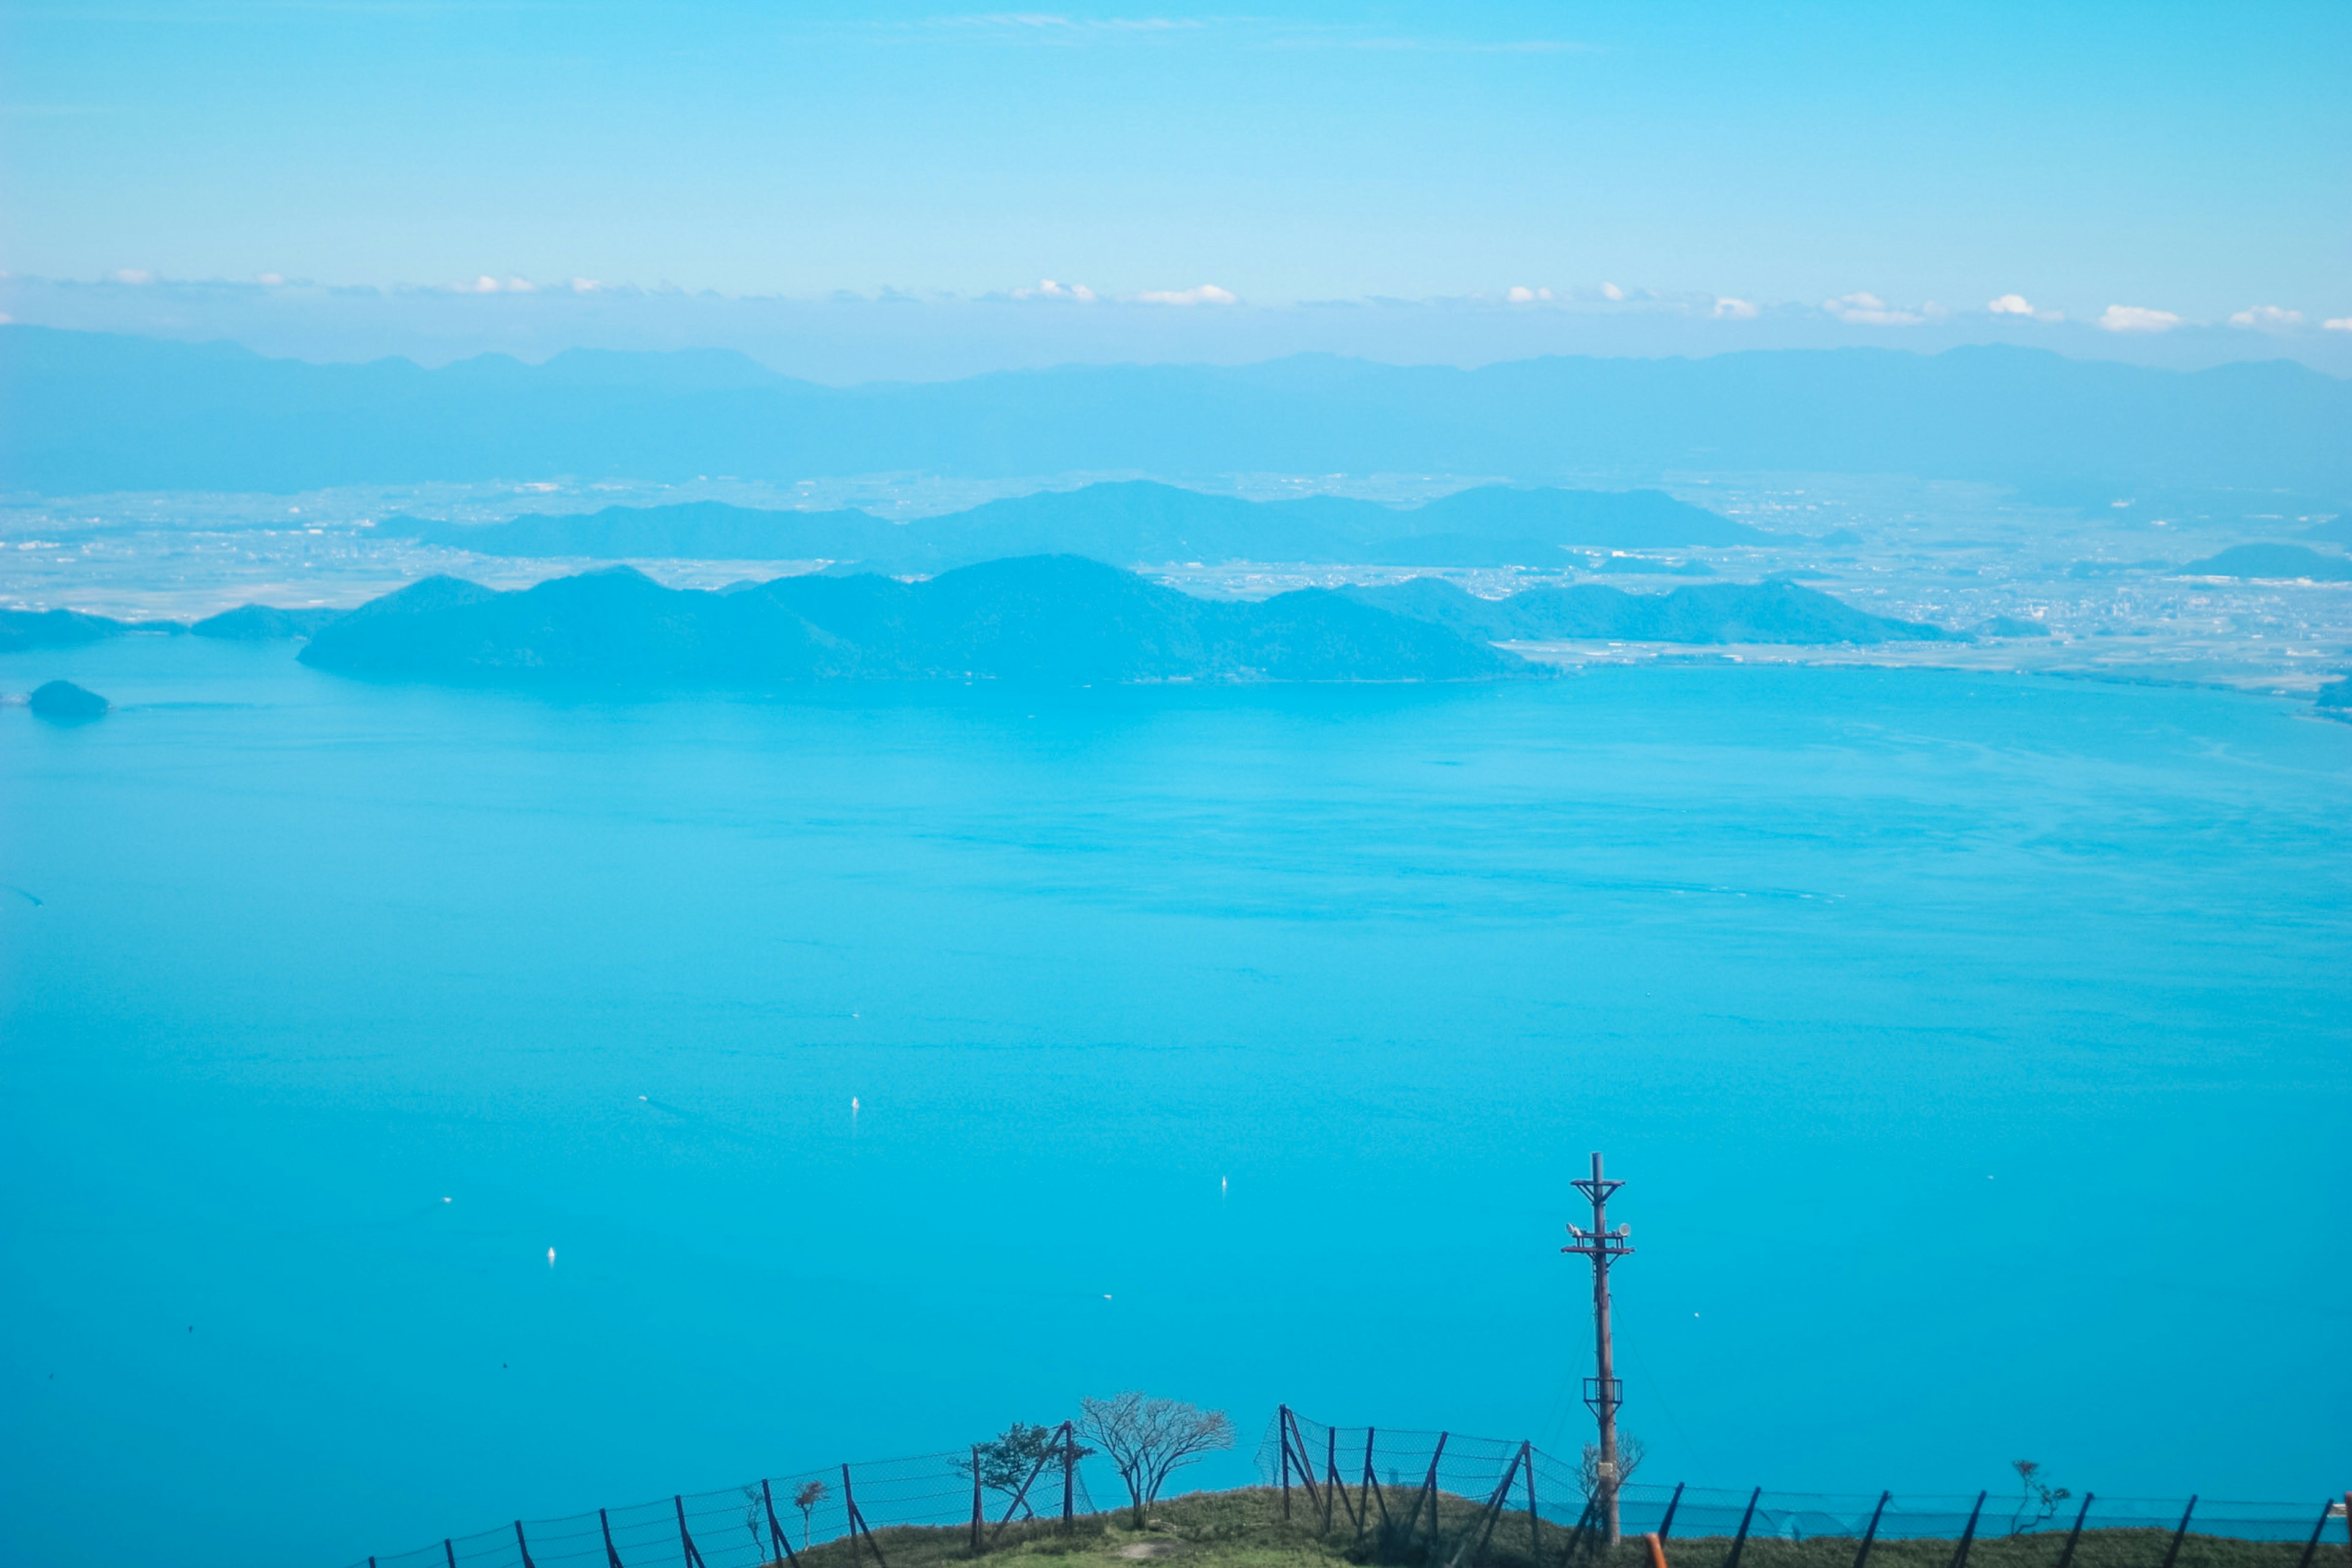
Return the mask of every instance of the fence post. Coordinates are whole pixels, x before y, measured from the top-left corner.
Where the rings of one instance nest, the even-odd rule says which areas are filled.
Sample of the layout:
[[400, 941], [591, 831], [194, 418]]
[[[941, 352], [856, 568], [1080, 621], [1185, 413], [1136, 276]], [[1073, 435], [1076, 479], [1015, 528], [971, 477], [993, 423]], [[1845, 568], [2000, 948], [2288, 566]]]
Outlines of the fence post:
[[1416, 1496], [1412, 1511], [1407, 1521], [1405, 1540], [1409, 1545], [1413, 1531], [1417, 1527], [1424, 1498], [1428, 1502], [1431, 1520], [1431, 1552], [1433, 1555], [1439, 1542], [1439, 1518], [1436, 1492], [1440, 1464], [1450, 1433], [1441, 1431], [1439, 1435], [1422, 1492]]
[[1287, 1405], [1278, 1405], [1277, 1417], [1277, 1434], [1281, 1458], [1281, 1483], [1283, 1517], [1286, 1522], [1291, 1517], [1289, 1476], [1290, 1470], [1289, 1433], [1289, 1414]]
[[688, 1531], [681, 1495], [673, 1495], [681, 1541], [683, 1568], [706, 1568], [703, 1560]]
[[[2298, 1568], [2309, 1568], [2325, 1531], [2326, 1524], [2334, 1515], [2336, 1505], [2332, 1498], [2324, 1503], [2321, 1513], [2298, 1563]], [[2347, 1510], [2347, 1531], [2352, 1531], [2352, 1510]]]
[[773, 1504], [771, 1486], [767, 1478], [762, 1478], [761, 1484], [761, 1495], [771, 1530], [772, 1545], [782, 1548], [772, 1561], [786, 1562], [793, 1568], [798, 1568], [798, 1557], [790, 1545], [788, 1532], [782, 1531]]
[[600, 1508], [598, 1511], [604, 1542], [607, 1556], [607, 1568], [625, 1568], [613, 1542], [607, 1512], [604, 1509]]
[[1294, 1412], [1289, 1414], [1289, 1427], [1286, 1441], [1296, 1443], [1296, 1462], [1300, 1480], [1307, 1492], [1310, 1508], [1328, 1514], [1328, 1500], [1322, 1495], [1315, 1480], [1311, 1457], [1306, 1448], [1297, 1415]]
[[1379, 1506], [1384, 1539], [1390, 1526], [1384, 1494], [1377, 1478], [1374, 1462], [1376, 1428], [1368, 1427], [1365, 1449], [1364, 1470], [1359, 1510], [1360, 1527], [1365, 1517], [1366, 1496]]
[[1582, 1510], [1564, 1549], [1562, 1560], [1563, 1568], [1573, 1563], [1596, 1513], [1598, 1489], [1590, 1498]]
[[1883, 1491], [1861, 1542], [1853, 1568], [1864, 1568], [1871, 1552], [1874, 1541], [1886, 1505], [1891, 1499], [1891, 1491]]
[[1752, 1492], [1726, 1563], [1725, 1568], [1738, 1568], [1760, 1497], [1761, 1489], [1759, 1486]]
[[[1517, 1455], [1492, 1495], [1473, 1522], [1454, 1554], [1449, 1568], [1457, 1568], [1467, 1552], [1474, 1565], [1481, 1562], [1493, 1531], [1508, 1499], [1509, 1491], [1520, 1464], [1525, 1460], [1527, 1446], [1523, 1444], [1521, 1452]], [[1475, 1551], [1470, 1543], [1473, 1533], [1477, 1540]]]
[[1066, 1531], [1074, 1524], [1074, 1502], [1076, 1454], [1076, 1443], [1074, 1422], [1065, 1420], [1062, 1429], [1062, 1449], [1064, 1476], [1062, 1521]]
[[[1988, 1493], [1981, 1490], [1965, 1527], [1951, 1562], [1950, 1568], [1964, 1568], [1967, 1561], [1982, 1507]], [[2168, 1560], [2166, 1568], [2171, 1568]]]
[[1530, 1561], [1540, 1561], [1540, 1523], [1537, 1500], [1535, 1472], [1531, 1442], [1523, 1442], [1522, 1453], [1526, 1467], [1525, 1479], [1528, 1510], [1530, 1528]]
[[2189, 1500], [2168, 1550], [2162, 1568], [2173, 1568], [2181, 1545], [2189, 1528], [2190, 1518], [2199, 1499], [2193, 1494]]
[[449, 1568], [456, 1568], [454, 1555], [453, 1541], [445, 1538], [445, 1557]]
[[2087, 1513], [2095, 1494], [2086, 1491], [2082, 1500], [2077, 1516], [2057, 1564], [2057, 1568], [2071, 1568], [2071, 1563], [2085, 1523]]
[[970, 1551], [974, 1557], [981, 1553], [983, 1520], [983, 1503], [979, 1445], [972, 1445], [971, 1451], [971, 1468], [972, 1479], [972, 1501], [970, 1529]]
[[1659, 1528], [1655, 1533], [1657, 1540], [1662, 1542], [1669, 1537], [1680, 1500], [1687, 1483], [1678, 1482], [1670, 1500]]
[[866, 1549], [872, 1552], [880, 1568], [887, 1568], [887, 1563], [870, 1528], [856, 1505], [850, 1489], [849, 1467], [845, 1463], [842, 1467], [845, 1509], [854, 1552], [858, 1533], [863, 1533]]
[[535, 1568], [528, 1546], [521, 1521], [518, 1520], [513, 1523], [521, 1560], [521, 1568]]
[[856, 1568], [858, 1558], [858, 1551], [856, 1507], [851, 1485], [849, 1467], [845, 1463], [840, 1467], [844, 1492], [845, 1528], [852, 1568]]
[[1324, 1504], [1324, 1529], [1327, 1535], [1334, 1527], [1333, 1503], [1338, 1483], [1336, 1466], [1336, 1427], [1327, 1427], [1327, 1459]]
[[[1050, 1447], [1040, 1455], [1035, 1464], [1022, 1483], [995, 1528], [998, 1534], [1009, 1523], [1014, 1512], [1024, 1509], [1026, 1497], [1035, 1481], [1054, 1458], [1054, 1451]], [[1034, 1509], [1030, 1509], [1028, 1516], [1034, 1519]], [[869, 1530], [868, 1541], [871, 1545], [871, 1534]], [[877, 1560], [880, 1555], [877, 1548]]]

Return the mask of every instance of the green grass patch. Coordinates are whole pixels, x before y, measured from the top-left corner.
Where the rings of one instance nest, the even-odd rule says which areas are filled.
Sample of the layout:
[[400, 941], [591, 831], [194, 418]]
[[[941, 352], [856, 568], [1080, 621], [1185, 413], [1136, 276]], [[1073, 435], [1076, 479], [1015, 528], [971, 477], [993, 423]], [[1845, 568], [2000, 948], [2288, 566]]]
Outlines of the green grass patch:
[[[1264, 1487], [1181, 1495], [1153, 1504], [1148, 1529], [1133, 1529], [1128, 1510], [1084, 1515], [1066, 1529], [1058, 1520], [1017, 1523], [989, 1533], [981, 1558], [1012, 1568], [1029, 1558], [1073, 1568], [1314, 1568], [1391, 1563], [1404, 1568], [1446, 1568], [1482, 1513], [1481, 1501], [1448, 1493], [1438, 1496], [1438, 1550], [1432, 1555], [1427, 1507], [1410, 1533], [1402, 1526], [1417, 1494], [1409, 1487], [1385, 1489], [1388, 1529], [1377, 1499], [1368, 1499], [1362, 1528], [1341, 1505], [1329, 1532], [1302, 1489], [1293, 1489], [1289, 1518], [1285, 1519], [1280, 1490]], [[1477, 1568], [1562, 1568], [1571, 1530], [1547, 1520], [1532, 1534], [1525, 1512], [1504, 1511], [1496, 1521]], [[974, 1562], [966, 1528], [892, 1527], [874, 1532], [886, 1568], [945, 1568]], [[2075, 1550], [2072, 1568], [2163, 1568], [2172, 1531], [2153, 1527], [2086, 1530]], [[2175, 1568], [2299, 1568], [2303, 1542], [2250, 1542], [2192, 1532], [2182, 1542]], [[1858, 1542], [1850, 1537], [1824, 1536], [1804, 1541], [1752, 1537], [1746, 1542], [1739, 1568], [1853, 1568]], [[1967, 1568], [2056, 1568], [2067, 1532], [2045, 1529], [2027, 1535], [1983, 1534], [1971, 1543]], [[1868, 1568], [1951, 1568], [1956, 1542], [1880, 1540], [1874, 1544]], [[1733, 1544], [1729, 1536], [1674, 1538], [1665, 1542], [1670, 1568], [1725, 1568]], [[1633, 1538], [1611, 1550], [1580, 1550], [1573, 1568], [1649, 1568], [1645, 1547]], [[800, 1553], [803, 1568], [853, 1568], [853, 1546], [838, 1540]], [[2347, 1568], [2352, 1554], [2334, 1542], [2322, 1544], [2312, 1568]], [[861, 1541], [854, 1550], [857, 1568], [877, 1568], [875, 1551]]]

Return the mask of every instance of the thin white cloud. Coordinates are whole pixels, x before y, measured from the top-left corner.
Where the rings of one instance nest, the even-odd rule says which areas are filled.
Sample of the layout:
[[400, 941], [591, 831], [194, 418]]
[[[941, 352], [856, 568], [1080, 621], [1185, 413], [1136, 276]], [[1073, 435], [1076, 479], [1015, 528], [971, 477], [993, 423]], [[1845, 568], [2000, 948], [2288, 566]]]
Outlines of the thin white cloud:
[[1622, 302], [1627, 297], [1625, 290], [1615, 283], [1604, 281], [1600, 286], [1601, 294], [1605, 299], [1613, 302]]
[[2326, 319], [2323, 323], [2323, 330], [2352, 332], [2352, 317]]
[[588, 294], [601, 291], [606, 287], [603, 282], [597, 279], [583, 277], [574, 277], [569, 280], [569, 288], [574, 294]]
[[2110, 304], [2097, 320], [2097, 326], [2111, 332], [2137, 332], [2158, 333], [2168, 331], [2181, 324], [2181, 318], [2176, 313], [2152, 308]]
[[1394, 36], [1339, 39], [1324, 38], [1283, 40], [1291, 47], [1338, 48], [1369, 51], [1476, 54], [1521, 54], [1535, 55], [1590, 52], [1594, 46], [1572, 40], [1535, 38], [1490, 42], [1404, 36]]
[[2300, 311], [2271, 305], [2260, 305], [2234, 313], [2228, 318], [2229, 324], [2242, 329], [2269, 331], [2289, 330], [2303, 325], [2305, 319]]
[[1757, 318], [1760, 313], [1759, 309], [1755, 303], [1736, 298], [1719, 297], [1715, 300], [1712, 310], [1713, 318], [1724, 320], [1748, 320]]
[[1066, 285], [1050, 279], [1045, 279], [1033, 288], [1017, 288], [1012, 290], [1012, 298], [1022, 300], [1058, 300], [1091, 304], [1098, 299], [1093, 289], [1082, 284]]
[[1202, 284], [1191, 289], [1180, 290], [1153, 290], [1142, 292], [1134, 297], [1139, 302], [1188, 307], [1204, 304], [1218, 305], [1231, 305], [1238, 302], [1238, 296], [1220, 287], [1211, 284]]
[[2002, 295], [1988, 302], [1984, 309], [1990, 314], [2021, 317], [2047, 322], [2064, 320], [2063, 312], [2056, 310], [2037, 310], [2022, 296], [2014, 292]]
[[121, 268], [112, 274], [112, 280], [127, 285], [141, 286], [152, 284], [156, 280], [155, 274], [149, 270], [139, 268]]
[[1917, 324], [1926, 319], [1919, 312], [1890, 307], [1875, 294], [1860, 291], [1823, 301], [1821, 309], [1842, 321], [1853, 324], [1892, 325]]
[[256, 280], [266, 287], [276, 288], [283, 285], [285, 281], [283, 275], [274, 271], [260, 273]]
[[1549, 288], [1530, 288], [1524, 286], [1513, 286], [1507, 291], [1506, 298], [1508, 302], [1517, 304], [1551, 301], [1554, 297]]
[[997, 12], [940, 17], [928, 25], [935, 28], [993, 34], [1000, 37], [1046, 42], [1076, 42], [1087, 37], [1164, 34], [1195, 30], [1207, 25], [1200, 19], [1160, 16], [1129, 17], [1083, 17], [1056, 13], [1029, 12]]

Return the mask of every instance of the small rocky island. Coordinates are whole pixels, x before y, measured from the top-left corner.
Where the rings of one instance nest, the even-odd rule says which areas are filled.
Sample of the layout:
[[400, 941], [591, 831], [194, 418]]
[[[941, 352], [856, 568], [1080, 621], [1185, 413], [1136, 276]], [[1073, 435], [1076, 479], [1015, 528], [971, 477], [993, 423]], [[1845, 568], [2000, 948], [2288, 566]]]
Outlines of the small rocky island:
[[108, 700], [74, 683], [61, 679], [49, 681], [36, 689], [30, 696], [29, 706], [35, 714], [53, 721], [76, 722], [97, 719], [109, 711], [111, 706]]

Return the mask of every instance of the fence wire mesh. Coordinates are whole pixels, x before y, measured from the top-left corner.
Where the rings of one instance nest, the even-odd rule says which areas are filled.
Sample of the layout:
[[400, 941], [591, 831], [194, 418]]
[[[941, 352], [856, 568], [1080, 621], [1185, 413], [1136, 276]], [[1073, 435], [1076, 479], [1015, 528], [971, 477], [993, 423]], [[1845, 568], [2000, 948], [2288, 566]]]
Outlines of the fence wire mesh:
[[[1731, 1489], [1629, 1480], [1616, 1489], [1622, 1535], [1717, 1544], [1706, 1567], [1792, 1568], [1799, 1563], [1860, 1562], [1816, 1549], [1794, 1555], [1786, 1548], [1811, 1542], [1888, 1542], [1893, 1562], [1926, 1562], [1903, 1543], [1968, 1543], [1990, 1568], [2214, 1568], [2235, 1564], [2314, 1568], [2326, 1546], [2331, 1568], [2341, 1568], [2351, 1547], [2343, 1498], [2298, 1505], [2199, 1499], [2126, 1499], [2084, 1494], [1840, 1495]], [[1327, 1426], [1285, 1409], [1269, 1423], [1255, 1457], [1262, 1482], [1286, 1489], [1291, 1518], [1305, 1509], [1314, 1526], [1364, 1541], [1373, 1558], [1454, 1565], [1475, 1560], [1552, 1568], [1601, 1545], [1586, 1467], [1524, 1444], [1460, 1434]], [[2253, 1554], [2214, 1550], [2214, 1542], [2275, 1543], [2282, 1551]], [[1970, 1558], [1941, 1547], [1936, 1563], [1955, 1568]]]
[[[2050, 1505], [2034, 1495], [1813, 1494], [1628, 1481], [1617, 1489], [1622, 1534], [1630, 1544], [1657, 1533], [1695, 1568], [1864, 1568], [1864, 1558], [1877, 1568], [2348, 1568], [2344, 1501], [2307, 1504], [2067, 1496]], [[1350, 1561], [1465, 1568], [1645, 1568], [1636, 1544], [1608, 1552], [1590, 1511], [1586, 1468], [1524, 1443], [1455, 1433], [1325, 1426], [1284, 1408], [1269, 1423], [1255, 1457], [1264, 1492], [1249, 1494], [1252, 1519], [1344, 1540]], [[364, 1568], [889, 1568], [893, 1551], [928, 1562], [968, 1552], [972, 1510], [971, 1458], [968, 1451], [833, 1466], [721, 1489], [549, 1520], [525, 1520], [397, 1554], [365, 1559]], [[1085, 1477], [1098, 1457], [1067, 1467], [1053, 1459], [1020, 1485], [984, 1486], [984, 1551], [1059, 1526], [1066, 1509], [1073, 1519], [1098, 1514]]]
[[[848, 1540], [854, 1524], [887, 1554], [893, 1531], [911, 1527], [971, 1529], [974, 1488], [969, 1453], [949, 1453], [843, 1465], [757, 1480], [738, 1487], [550, 1520], [527, 1520], [397, 1554], [369, 1557], [361, 1568], [761, 1568]], [[1065, 1508], [1065, 1470], [1049, 1462], [1025, 1489], [983, 1487], [985, 1535], [999, 1542], [1025, 1525], [1059, 1523]], [[1068, 1505], [1074, 1516], [1096, 1513], [1081, 1463], [1068, 1469]]]

